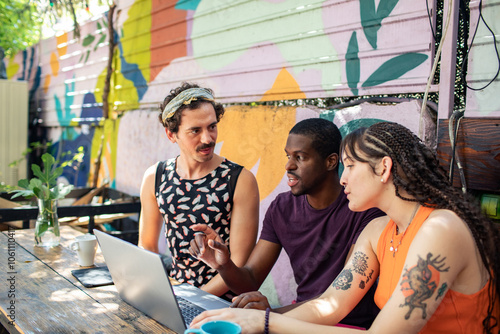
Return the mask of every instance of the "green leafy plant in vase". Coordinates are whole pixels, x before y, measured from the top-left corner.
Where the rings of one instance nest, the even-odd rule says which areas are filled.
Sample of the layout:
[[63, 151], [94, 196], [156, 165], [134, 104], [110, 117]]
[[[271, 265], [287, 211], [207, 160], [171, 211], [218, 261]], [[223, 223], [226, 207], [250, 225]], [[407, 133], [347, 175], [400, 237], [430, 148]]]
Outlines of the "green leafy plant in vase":
[[24, 189], [11, 190], [11, 193], [15, 193], [12, 198], [23, 196], [27, 198], [36, 197], [38, 201], [38, 207], [39, 211], [35, 227], [35, 242], [37, 246], [51, 247], [58, 246], [60, 241], [60, 235], [58, 218], [57, 213], [57, 200], [63, 198], [73, 189], [73, 185], [57, 184], [57, 178], [63, 173], [63, 167], [56, 167], [54, 157], [48, 153], [42, 154], [43, 170], [36, 164], [32, 164], [31, 168], [35, 177], [29, 180], [23, 179], [18, 182], [18, 186]]

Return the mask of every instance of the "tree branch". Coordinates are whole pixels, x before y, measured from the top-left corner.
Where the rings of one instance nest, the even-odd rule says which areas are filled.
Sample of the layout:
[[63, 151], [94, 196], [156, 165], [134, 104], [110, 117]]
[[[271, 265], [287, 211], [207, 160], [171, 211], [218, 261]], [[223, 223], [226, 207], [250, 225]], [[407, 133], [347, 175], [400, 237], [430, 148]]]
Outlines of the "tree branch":
[[102, 108], [103, 112], [103, 116], [105, 119], [109, 118], [109, 103], [108, 99], [110, 90], [111, 81], [111, 77], [113, 70], [113, 65], [114, 51], [116, 46], [115, 42], [114, 33], [114, 25], [113, 20], [114, 16], [114, 12], [116, 8], [116, 4], [113, 2], [109, 9], [108, 14], [108, 46], [109, 50], [108, 53], [108, 57], [106, 77], [104, 83], [102, 99], [103, 99], [103, 106]]

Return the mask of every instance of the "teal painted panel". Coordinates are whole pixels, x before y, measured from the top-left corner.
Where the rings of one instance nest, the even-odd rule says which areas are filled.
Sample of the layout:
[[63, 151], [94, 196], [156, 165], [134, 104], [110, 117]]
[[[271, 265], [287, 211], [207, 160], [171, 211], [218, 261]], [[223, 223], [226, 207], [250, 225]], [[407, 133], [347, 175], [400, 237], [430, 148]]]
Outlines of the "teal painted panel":
[[196, 10], [201, 0], [178, 0], [176, 5], [175, 6], [176, 9], [189, 10]]

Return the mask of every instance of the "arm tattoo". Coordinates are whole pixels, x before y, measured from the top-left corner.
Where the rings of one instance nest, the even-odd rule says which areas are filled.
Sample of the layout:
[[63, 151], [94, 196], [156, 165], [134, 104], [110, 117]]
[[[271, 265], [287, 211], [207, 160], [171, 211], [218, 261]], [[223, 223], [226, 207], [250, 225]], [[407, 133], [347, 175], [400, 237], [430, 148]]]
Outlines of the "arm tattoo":
[[372, 278], [374, 271], [375, 270], [371, 270], [370, 274], [368, 275], [364, 275], [367, 277], [366, 280], [366, 281], [361, 280], [359, 284], [359, 288], [362, 289], [364, 289], [368, 283]]
[[361, 276], [366, 276], [366, 273], [365, 273], [368, 268], [368, 262], [367, 264], [368, 257], [367, 255], [359, 251], [358, 251], [354, 253], [353, 259], [353, 263], [354, 271], [358, 274], [363, 275]]
[[368, 277], [366, 273], [366, 272], [368, 268], [368, 262], [367, 264], [368, 256], [362, 252], [358, 251], [354, 253], [352, 264], [353, 262], [354, 271], [358, 274], [367, 277], [366, 282], [362, 280], [360, 281], [359, 286], [360, 289], [364, 289], [371, 278], [372, 273], [373, 275], [373, 269], [371, 272]]
[[372, 279], [372, 278], [374, 271], [375, 270], [371, 270], [370, 274], [367, 276], [366, 284], [367, 283]]
[[437, 300], [445, 294], [447, 287], [448, 287], [446, 283], [443, 283], [441, 287], [441, 288], [438, 289], [438, 293], [435, 299], [436, 300]]
[[336, 288], [337, 290], [341, 289], [344, 290], [348, 290], [351, 286], [351, 284], [353, 280], [353, 275], [351, 269], [344, 269], [337, 277], [332, 284], [332, 286]]
[[[427, 305], [424, 301], [430, 298], [435, 291], [439, 283], [439, 273], [448, 271], [450, 267], [444, 268], [446, 257], [440, 259], [440, 254], [433, 259], [432, 258], [432, 253], [428, 253], [425, 260], [419, 256], [417, 265], [409, 269], [405, 269], [403, 275], [403, 279], [401, 282], [401, 290], [405, 296], [405, 303], [400, 305], [400, 307], [408, 306], [409, 310], [405, 316], [406, 321], [409, 318], [414, 309], [419, 308], [422, 310], [422, 319], [427, 318]], [[438, 291], [438, 295], [436, 299], [444, 294], [447, 288], [447, 284], [445, 282]]]
[[[348, 290], [351, 286], [352, 281], [353, 283], [353, 271], [357, 274], [367, 277], [366, 272], [368, 268], [368, 256], [362, 252], [358, 251], [353, 254], [353, 260], [351, 260], [353, 268], [351, 269], [345, 269], [340, 273], [332, 284], [337, 290], [341, 289], [344, 290]], [[370, 280], [373, 273], [373, 269], [366, 281], [367, 282], [361, 281], [359, 285], [360, 289], [364, 289], [366, 284]]]

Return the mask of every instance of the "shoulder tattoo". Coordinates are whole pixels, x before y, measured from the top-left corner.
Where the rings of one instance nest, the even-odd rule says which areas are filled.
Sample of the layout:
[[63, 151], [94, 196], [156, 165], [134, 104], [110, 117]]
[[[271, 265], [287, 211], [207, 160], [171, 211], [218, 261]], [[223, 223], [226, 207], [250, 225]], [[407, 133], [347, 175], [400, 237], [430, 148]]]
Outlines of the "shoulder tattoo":
[[[409, 269], [405, 269], [403, 273], [403, 278], [401, 282], [401, 290], [405, 298], [405, 302], [399, 306], [402, 307], [410, 307], [404, 318], [408, 319], [413, 311], [418, 308], [422, 310], [422, 319], [426, 319], [427, 315], [427, 306], [426, 302], [434, 293], [440, 282], [440, 272], [447, 272], [450, 267], [446, 267], [446, 257], [441, 258], [440, 254], [433, 258], [433, 253], [428, 253], [425, 260], [420, 255], [416, 265]], [[443, 283], [439, 289], [436, 298], [436, 300], [444, 295], [448, 287], [446, 283]]]

